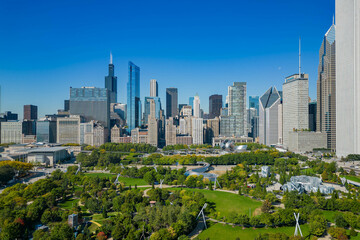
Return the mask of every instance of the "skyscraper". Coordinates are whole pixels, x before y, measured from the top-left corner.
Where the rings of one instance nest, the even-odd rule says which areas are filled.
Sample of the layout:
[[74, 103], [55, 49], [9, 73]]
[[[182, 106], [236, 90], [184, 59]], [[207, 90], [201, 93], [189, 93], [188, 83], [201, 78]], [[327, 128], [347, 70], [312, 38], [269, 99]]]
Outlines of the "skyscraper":
[[195, 97], [189, 97], [189, 104], [192, 108], [192, 112], [194, 108], [193, 104], [194, 98]]
[[209, 118], [212, 119], [216, 117], [219, 117], [220, 115], [221, 110], [222, 106], [222, 95], [214, 94], [216, 95], [211, 95], [209, 98]]
[[249, 96], [249, 108], [255, 108], [258, 114], [259, 114], [259, 96]]
[[246, 104], [246, 82], [234, 82], [233, 85], [228, 87], [228, 116], [221, 116], [220, 127], [220, 135], [229, 137], [233, 136], [240, 137], [248, 135], [246, 129], [247, 129]]
[[148, 116], [148, 143], [156, 147], [158, 146], [158, 122], [156, 118], [156, 107], [155, 100], [153, 99], [149, 99], [150, 110], [150, 114]]
[[203, 140], [203, 119], [201, 118], [192, 118], [192, 132], [193, 144], [199, 145], [204, 143]]
[[141, 125], [141, 113], [140, 90], [140, 68], [131, 62], [129, 62], [128, 65], [128, 77], [129, 77], [127, 85], [127, 122], [129, 134], [131, 130]]
[[158, 97], [158, 84], [156, 80], [155, 79], [151, 79], [150, 82], [150, 97]]
[[109, 130], [110, 126], [110, 107], [109, 90], [106, 88], [84, 87], [80, 88], [70, 88], [70, 115], [79, 115], [83, 117], [87, 123], [92, 120], [99, 121], [103, 126]]
[[200, 114], [200, 99], [197, 93], [194, 97], [194, 104], [193, 102], [194, 108], [194, 116], [195, 118], [199, 118], [201, 117]]
[[175, 117], [178, 113], [178, 89], [176, 88], [167, 88], [166, 91], [166, 118], [173, 117]]
[[57, 139], [57, 143], [65, 144], [68, 143], [75, 143], [80, 144], [80, 124], [83, 120], [82, 116], [76, 115], [70, 115], [69, 117], [65, 117], [57, 118], [57, 125], [56, 129], [57, 131], [56, 135]]
[[308, 107], [309, 97], [308, 92], [309, 88], [308, 81], [308, 74], [293, 74], [285, 79], [285, 83], [283, 85], [283, 142], [284, 146], [288, 146], [289, 142], [289, 132], [297, 130], [309, 129]]
[[334, 21], [332, 25], [328, 30], [325, 35], [319, 51], [319, 65], [318, 70], [317, 93], [317, 108], [316, 125], [315, 129], [318, 131], [327, 133], [327, 147], [336, 150], [336, 73], [335, 32], [335, 26]]
[[38, 116], [38, 107], [34, 105], [24, 105], [24, 115], [23, 119], [26, 120], [37, 120]]
[[109, 69], [108, 76], [105, 77], [105, 89], [106, 87], [109, 91], [110, 99], [110, 103], [116, 103], [117, 101], [117, 78], [114, 74], [114, 68], [112, 55], [110, 52], [110, 56]]
[[360, 2], [357, 0], [336, 0], [336, 87], [336, 152], [337, 156], [346, 156], [349, 154], [360, 154]]
[[315, 101], [309, 103], [309, 127], [310, 131], [317, 131], [317, 125], [316, 127], [317, 117], [317, 102]]
[[260, 143], [267, 145], [277, 144], [279, 140], [279, 133], [278, 129], [279, 125], [279, 114], [278, 112], [281, 101], [281, 97], [276, 88], [271, 86], [260, 98], [259, 105], [259, 139]]
[[155, 118], [159, 120], [160, 118], [161, 102], [159, 97], [145, 97], [144, 105], [144, 118], [145, 124], [148, 124], [148, 116], [150, 115], [151, 111], [151, 100], [154, 100], [155, 108]]

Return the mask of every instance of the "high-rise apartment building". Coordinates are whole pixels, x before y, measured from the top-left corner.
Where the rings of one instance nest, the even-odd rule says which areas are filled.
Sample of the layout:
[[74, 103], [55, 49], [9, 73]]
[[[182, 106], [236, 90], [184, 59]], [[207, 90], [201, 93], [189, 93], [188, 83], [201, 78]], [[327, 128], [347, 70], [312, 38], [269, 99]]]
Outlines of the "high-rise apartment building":
[[175, 115], [178, 115], [178, 89], [176, 88], [167, 88], [166, 91], [166, 118], [173, 117], [173, 118], [177, 116]]
[[270, 87], [265, 93], [265, 94], [260, 97], [259, 104], [259, 142], [263, 144], [268, 145], [277, 144], [279, 139], [279, 129], [278, 131], [279, 123], [279, 106], [281, 103], [281, 97], [279, 93], [275, 87]]
[[194, 118], [196, 117], [192, 118], [192, 132], [193, 144], [199, 145], [204, 143], [203, 138], [203, 119], [201, 118]]
[[158, 84], [156, 80], [155, 79], [151, 79], [150, 82], [150, 97], [158, 97]]
[[194, 111], [194, 117], [197, 118], [201, 117], [200, 114], [200, 99], [198, 95], [196, 94], [194, 97], [194, 103], [193, 101]]
[[308, 74], [293, 74], [285, 79], [285, 83], [283, 85], [283, 145], [287, 147], [289, 143], [289, 132], [297, 130], [309, 129], [309, 125], [308, 108], [309, 97], [308, 93], [309, 91], [308, 78]]
[[357, 0], [336, 0], [336, 82], [336, 152], [337, 156], [346, 156], [349, 154], [360, 154], [360, 2]]
[[222, 95], [214, 94], [216, 95], [211, 95], [209, 98], [209, 118], [212, 119], [216, 117], [219, 117], [221, 113], [222, 103]]
[[38, 107], [34, 105], [24, 105], [24, 115], [23, 119], [26, 120], [37, 120], [38, 116]]
[[114, 68], [112, 55], [110, 52], [110, 59], [108, 72], [108, 76], [105, 77], [105, 88], [109, 90], [110, 103], [117, 103], [117, 78], [114, 74]]
[[57, 118], [57, 143], [65, 144], [68, 143], [75, 143], [80, 144], [80, 124], [83, 120], [81, 116], [77, 115], [71, 115], [68, 117], [61, 117]]
[[234, 136], [239, 137], [247, 135], [247, 126], [246, 93], [246, 82], [234, 82], [233, 85], [228, 87], [228, 102], [227, 115], [221, 117], [220, 126], [220, 135], [228, 137]]
[[70, 88], [70, 115], [79, 115], [84, 117], [85, 122], [90, 122], [91, 120], [98, 121], [109, 131], [110, 125], [110, 104], [109, 91], [107, 88], [85, 87], [80, 88]]
[[[327, 147], [336, 150], [336, 61], [335, 30], [335, 26], [334, 21], [332, 25], [326, 33], [323, 39], [319, 52], [318, 80], [317, 81], [317, 109], [316, 124], [315, 129], [318, 131], [327, 133]], [[310, 122], [310, 129], [314, 128]]]
[[140, 68], [131, 62], [129, 62], [128, 65], [128, 77], [129, 77], [127, 85], [127, 122], [129, 134], [131, 130], [135, 128], [140, 126], [141, 122], [141, 112], [140, 89]]

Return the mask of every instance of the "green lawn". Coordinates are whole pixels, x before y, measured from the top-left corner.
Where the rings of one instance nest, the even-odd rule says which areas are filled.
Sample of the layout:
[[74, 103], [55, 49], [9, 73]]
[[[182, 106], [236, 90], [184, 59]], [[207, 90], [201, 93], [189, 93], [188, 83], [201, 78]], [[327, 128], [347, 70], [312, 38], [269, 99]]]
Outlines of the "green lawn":
[[328, 221], [334, 223], [334, 217], [337, 212], [338, 211], [331, 211], [325, 210], [324, 209], [323, 214]]
[[259, 201], [254, 200], [248, 197], [241, 196], [236, 194], [226, 192], [214, 191], [202, 189], [188, 189], [186, 190], [202, 192], [206, 199], [216, 204], [216, 212], [220, 212], [220, 217], [228, 217], [231, 212], [234, 212], [242, 214], [249, 214], [249, 209], [251, 209], [252, 216], [257, 208], [261, 207], [262, 203]]
[[350, 180], [355, 182], [359, 182], [360, 184], [360, 178], [359, 177], [346, 175], [346, 176], [341, 175], [340, 177], [344, 177], [348, 180]]
[[70, 209], [74, 206], [77, 206], [79, 201], [79, 199], [73, 199], [72, 198], [68, 199], [68, 200], [64, 202], [59, 204], [59, 207], [65, 209]]
[[[222, 240], [224, 239], [229, 240], [233, 240], [237, 238], [249, 240], [253, 239], [258, 236], [259, 233], [284, 233], [289, 236], [293, 235], [295, 230], [295, 226], [293, 227], [265, 228], [260, 228], [256, 229], [250, 228], [242, 229], [242, 227], [234, 227], [229, 225], [225, 225], [217, 223], [202, 232], [198, 237], [199, 240], [209, 239], [214, 240]], [[301, 225], [301, 229], [303, 236], [307, 236], [309, 233], [308, 225]]]
[[[139, 186], [144, 185], [148, 185], [146, 181], [140, 178], [133, 178], [123, 177], [119, 177], [119, 179], [118, 180], [123, 183], [127, 186], [130, 185], [135, 186], [135, 184]], [[99, 176], [97, 177], [102, 178], [106, 177], [109, 178], [118, 176], [116, 174], [106, 173], [85, 173], [85, 176], [92, 177], [94, 177]]]

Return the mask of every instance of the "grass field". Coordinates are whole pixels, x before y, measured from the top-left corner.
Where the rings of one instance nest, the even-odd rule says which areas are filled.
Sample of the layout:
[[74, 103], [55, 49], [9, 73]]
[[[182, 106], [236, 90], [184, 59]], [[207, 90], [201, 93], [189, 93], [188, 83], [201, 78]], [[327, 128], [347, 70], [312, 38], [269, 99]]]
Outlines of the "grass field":
[[72, 198], [68, 199], [68, 200], [64, 202], [59, 204], [59, 207], [65, 209], [70, 209], [74, 206], [77, 206], [79, 201], [79, 199], [73, 199]]
[[[118, 180], [123, 183], [127, 186], [130, 185], [135, 186], [135, 184], [139, 186], [144, 185], [148, 185], [145, 180], [138, 178], [118, 177], [120, 178]], [[106, 173], [85, 173], [85, 176], [92, 177], [96, 177], [96, 176], [100, 178], [104, 178], [105, 177], [109, 178], [116, 176], [116, 174]]]
[[[240, 227], [234, 227], [229, 225], [225, 225], [217, 223], [202, 232], [198, 237], [199, 240], [209, 239], [212, 240], [224, 240], [222, 239], [231, 240], [235, 240], [236, 238], [249, 240], [253, 239], [258, 236], [259, 233], [284, 233], [289, 236], [294, 235], [295, 227], [290, 227], [268, 228], [260, 228], [256, 229], [250, 228], [243, 229]], [[309, 234], [309, 230], [308, 225], [301, 225], [301, 229], [303, 236], [307, 236]]]
[[348, 176], [350, 175], [342, 176], [344, 175], [340, 176], [340, 177], [344, 177], [348, 180], [354, 181], [355, 182], [359, 182], [360, 184], [360, 178], [355, 176]]
[[203, 193], [206, 199], [216, 204], [216, 212], [220, 212], [220, 217], [228, 217], [231, 212], [234, 212], [242, 214], [249, 214], [249, 209], [251, 210], [252, 216], [257, 208], [261, 207], [262, 203], [259, 201], [254, 200], [247, 197], [242, 196], [235, 194], [226, 192], [214, 191], [202, 189], [186, 189], [192, 191], [197, 191]]

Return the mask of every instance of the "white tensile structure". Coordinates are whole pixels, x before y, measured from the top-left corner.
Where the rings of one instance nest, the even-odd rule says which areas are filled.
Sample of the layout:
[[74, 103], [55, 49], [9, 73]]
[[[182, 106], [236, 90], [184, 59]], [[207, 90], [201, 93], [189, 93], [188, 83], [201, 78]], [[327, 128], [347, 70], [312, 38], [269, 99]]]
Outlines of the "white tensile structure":
[[200, 216], [201, 215], [202, 215], [204, 224], [205, 225], [205, 229], [207, 229], [207, 227], [205, 217], [204, 212], [203, 212], [206, 207], [207, 207], [207, 203], [205, 203], [198, 215], [196, 219], [197, 220]]
[[296, 224], [294, 236], [298, 236], [298, 230], [300, 233], [301, 237], [303, 237], [300, 227], [298, 220], [299, 222], [299, 213], [296, 215], [294, 212], [295, 221], [296, 219]]

